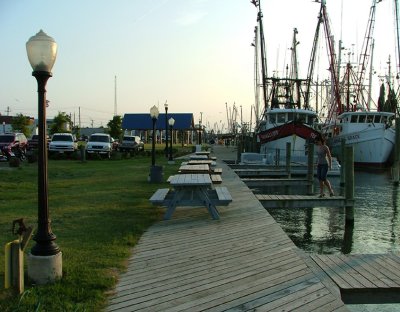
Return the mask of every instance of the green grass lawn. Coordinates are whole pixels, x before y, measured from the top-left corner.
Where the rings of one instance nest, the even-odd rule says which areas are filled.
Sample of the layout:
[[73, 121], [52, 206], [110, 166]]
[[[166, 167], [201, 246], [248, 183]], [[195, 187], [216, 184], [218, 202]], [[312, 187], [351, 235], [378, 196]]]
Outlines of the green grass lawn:
[[[77, 160], [49, 160], [49, 206], [52, 230], [57, 237], [56, 242], [63, 252], [63, 278], [54, 284], [42, 286], [31, 285], [25, 273], [25, 291], [22, 296], [15, 295], [9, 290], [4, 290], [4, 244], [17, 238], [11, 232], [12, 221], [24, 217], [26, 225], [36, 227], [37, 217], [37, 163], [24, 163], [18, 168], [9, 168], [7, 164], [1, 164], [0, 169], [1, 178], [0, 183], [1, 194], [0, 201], [0, 242], [2, 246], [0, 250], [0, 311], [100, 311], [106, 304], [108, 295], [112, 292], [120, 272], [124, 270], [132, 249], [144, 231], [153, 223], [162, 218], [162, 210], [151, 205], [148, 200], [152, 193], [160, 187], [165, 187], [167, 183], [153, 184], [148, 182], [151, 160], [150, 155], [140, 155], [128, 159], [116, 160], [90, 160], [84, 163]], [[179, 161], [174, 165], [168, 165], [165, 156], [159, 150], [155, 164], [164, 166], [164, 181], [170, 175], [176, 173], [179, 166]], [[25, 254], [30, 250], [35, 242], [31, 239]], [[182, 154], [192, 152], [189, 146]]]

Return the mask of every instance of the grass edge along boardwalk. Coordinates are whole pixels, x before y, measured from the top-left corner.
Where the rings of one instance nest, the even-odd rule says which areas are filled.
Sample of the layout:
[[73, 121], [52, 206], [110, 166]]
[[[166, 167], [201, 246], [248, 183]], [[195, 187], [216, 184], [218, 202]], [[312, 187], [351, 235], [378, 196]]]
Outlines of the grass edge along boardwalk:
[[233, 198], [232, 203], [225, 207], [218, 207], [220, 220], [212, 220], [205, 209], [194, 207], [181, 207], [176, 210], [171, 220], [158, 222], [146, 231], [133, 251], [126, 273], [122, 274], [115, 290], [115, 294], [111, 297], [107, 311], [223, 311], [227, 310], [242, 311], [253, 309], [260, 311], [290, 310], [303, 311], [348, 311], [336, 293], [325, 286], [296, 252], [297, 248], [257, 199], [234, 172], [221, 161], [223, 157], [217, 151], [223, 152], [226, 147], [218, 147], [214, 148], [218, 161], [218, 166], [223, 168], [223, 186], [227, 187]]

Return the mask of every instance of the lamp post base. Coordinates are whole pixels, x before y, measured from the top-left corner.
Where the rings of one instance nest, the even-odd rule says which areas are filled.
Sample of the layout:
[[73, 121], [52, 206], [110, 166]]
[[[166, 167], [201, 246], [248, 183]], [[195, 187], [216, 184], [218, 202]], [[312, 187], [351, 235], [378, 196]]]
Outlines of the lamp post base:
[[47, 256], [36, 256], [29, 253], [28, 256], [28, 276], [35, 284], [41, 285], [53, 283], [57, 280], [62, 278], [62, 252], [56, 253], [58, 254]]
[[162, 182], [163, 174], [163, 167], [161, 166], [154, 165], [150, 167], [150, 171], [149, 182], [152, 183], [160, 183]]

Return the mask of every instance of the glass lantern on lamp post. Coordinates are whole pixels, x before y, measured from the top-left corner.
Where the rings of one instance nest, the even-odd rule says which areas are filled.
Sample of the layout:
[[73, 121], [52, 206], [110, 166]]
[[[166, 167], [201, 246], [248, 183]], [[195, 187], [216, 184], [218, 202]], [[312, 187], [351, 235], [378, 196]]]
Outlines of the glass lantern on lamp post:
[[48, 201], [48, 185], [46, 121], [46, 85], [47, 81], [52, 75], [51, 70], [55, 62], [57, 54], [57, 45], [55, 41], [41, 30], [36, 35], [31, 37], [26, 44], [27, 55], [33, 70], [32, 75], [36, 78], [38, 87], [38, 182], [38, 226], [37, 231], [33, 238], [36, 243], [32, 248], [29, 256], [28, 267], [28, 274], [32, 280], [39, 284], [43, 284], [54, 281], [62, 276], [62, 254], [59, 248], [55, 242], [56, 237], [52, 232], [50, 224]]
[[173, 127], [175, 122], [174, 118], [171, 117], [168, 121], [170, 129], [170, 136], [171, 140], [169, 152], [169, 158], [168, 162], [169, 164], [173, 164], [174, 162], [172, 155], [172, 149], [173, 133]]

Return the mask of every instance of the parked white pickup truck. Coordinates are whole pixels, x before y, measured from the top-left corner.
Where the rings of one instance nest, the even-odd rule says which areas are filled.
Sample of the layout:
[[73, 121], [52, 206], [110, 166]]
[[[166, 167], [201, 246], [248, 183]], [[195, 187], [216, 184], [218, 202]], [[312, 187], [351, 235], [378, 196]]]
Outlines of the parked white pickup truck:
[[72, 153], [76, 151], [78, 147], [76, 139], [74, 135], [70, 133], [54, 133], [52, 137], [51, 141], [49, 145], [49, 152], [52, 153]]

